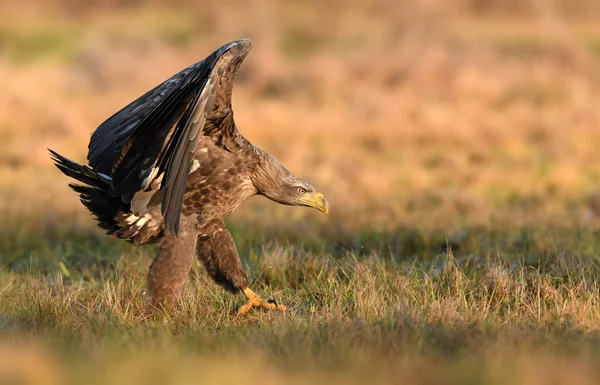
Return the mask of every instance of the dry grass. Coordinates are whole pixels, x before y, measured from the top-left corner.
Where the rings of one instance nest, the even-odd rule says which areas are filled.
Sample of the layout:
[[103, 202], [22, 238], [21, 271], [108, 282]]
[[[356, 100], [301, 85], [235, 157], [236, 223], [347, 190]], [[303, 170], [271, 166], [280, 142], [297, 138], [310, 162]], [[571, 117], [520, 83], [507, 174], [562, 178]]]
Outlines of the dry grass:
[[[69, 271], [67, 276], [58, 272], [48, 274], [4, 272], [0, 275], [2, 327], [5, 344], [22, 346], [33, 338], [47, 350], [18, 352], [33, 355], [42, 367], [50, 365], [55, 376], [90, 376], [100, 383], [148, 383], [149, 378], [173, 379], [173, 383], [193, 383], [200, 376], [211, 383], [229, 383], [238, 378], [277, 383], [286, 380], [301, 383], [332, 381], [362, 383], [367, 378], [380, 383], [393, 383], [398, 376], [412, 378], [417, 383], [463, 383], [468, 380], [477, 383], [532, 383], [553, 377], [568, 379], [570, 383], [593, 383], [597, 371], [600, 293], [597, 285], [598, 265], [591, 260], [558, 256], [546, 265], [534, 267], [497, 258], [471, 257], [460, 261], [445, 253], [432, 264], [401, 262], [374, 256], [336, 258], [277, 249], [262, 254], [253, 267], [254, 288], [288, 302], [292, 310], [286, 314], [255, 313], [240, 319], [233, 314], [240, 301], [215, 288], [199, 268], [179, 310], [166, 316], [149, 314], [142, 296], [144, 266], [126, 258], [95, 273], [96, 265]], [[49, 359], [59, 360], [63, 364], [43, 364]]]
[[[126, 1], [90, 2], [84, 8], [77, 2], [58, 0], [43, 5], [33, 0], [7, 4], [0, 17], [0, 204], [4, 219], [0, 232], [0, 381], [27, 373], [30, 383], [198, 383], [366, 383], [481, 383], [498, 384], [595, 383], [600, 365], [600, 240], [600, 167], [600, 82], [598, 5], [593, 1], [482, 1], [424, 2], [356, 1], [349, 8], [346, 2], [203, 2], [202, 7], [181, 2], [134, 4]], [[102, 236], [49, 160], [46, 147], [83, 161], [90, 132], [111, 113], [176, 71], [200, 59], [221, 44], [246, 35], [256, 43], [237, 81], [233, 104], [242, 133], [327, 194], [334, 210], [327, 218], [308, 210], [280, 207], [257, 198], [233, 215], [229, 223], [256, 290], [292, 306], [287, 315], [256, 313], [240, 320], [231, 314], [241, 302], [213, 286], [200, 268], [194, 270], [189, 291], [177, 312], [163, 316], [148, 315], [142, 293], [145, 272], [155, 249], [132, 248]]]

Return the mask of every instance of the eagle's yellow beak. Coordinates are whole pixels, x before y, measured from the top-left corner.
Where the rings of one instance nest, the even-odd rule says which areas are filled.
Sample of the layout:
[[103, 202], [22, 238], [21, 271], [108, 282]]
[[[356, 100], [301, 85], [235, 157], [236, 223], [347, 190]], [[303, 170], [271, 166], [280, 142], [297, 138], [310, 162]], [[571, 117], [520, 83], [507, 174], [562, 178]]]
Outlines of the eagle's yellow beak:
[[307, 206], [315, 208], [323, 213], [327, 214], [329, 210], [329, 204], [328, 202], [321, 193], [314, 193], [312, 196], [305, 198], [300, 199], [301, 202]]

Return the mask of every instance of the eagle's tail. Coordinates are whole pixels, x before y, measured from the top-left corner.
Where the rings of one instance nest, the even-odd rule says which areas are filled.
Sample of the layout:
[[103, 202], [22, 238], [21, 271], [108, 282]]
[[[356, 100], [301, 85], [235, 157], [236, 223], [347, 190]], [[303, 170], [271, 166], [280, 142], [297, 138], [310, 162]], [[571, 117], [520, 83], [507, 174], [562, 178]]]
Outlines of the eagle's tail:
[[66, 175], [83, 184], [78, 184], [70, 183], [69, 185], [74, 191], [78, 193], [81, 201], [96, 218], [100, 227], [106, 230], [108, 234], [115, 234], [119, 232], [120, 228], [119, 224], [116, 220], [117, 215], [121, 212], [126, 210], [128, 205], [124, 204], [119, 197], [114, 197], [109, 194], [111, 182], [111, 177], [96, 172], [88, 166], [82, 165], [72, 161], [50, 149], [48, 149], [56, 166], [60, 170]]

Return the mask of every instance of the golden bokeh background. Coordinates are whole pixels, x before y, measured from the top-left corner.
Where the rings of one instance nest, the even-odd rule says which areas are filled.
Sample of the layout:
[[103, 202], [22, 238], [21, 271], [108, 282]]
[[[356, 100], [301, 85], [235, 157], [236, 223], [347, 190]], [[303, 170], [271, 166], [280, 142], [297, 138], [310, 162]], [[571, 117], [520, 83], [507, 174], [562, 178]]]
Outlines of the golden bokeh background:
[[[255, 44], [237, 79], [233, 101], [236, 120], [244, 135], [325, 192], [333, 202], [333, 214], [324, 221], [354, 230], [366, 227], [391, 228], [402, 225], [455, 231], [466, 224], [496, 226], [569, 220], [588, 221], [597, 218], [600, 153], [595, 148], [600, 141], [599, 78], [600, 27], [597, 4], [592, 1], [379, 1], [342, 2], [228, 1], [181, 2], [101, 1], [4, 2], [0, 19], [0, 184], [0, 208], [5, 216], [22, 220], [30, 217], [90, 224], [86, 213], [48, 158], [47, 147], [84, 162], [90, 134], [101, 122], [130, 101], [179, 70], [200, 60], [225, 42], [249, 36]], [[316, 217], [312, 212], [264, 206], [260, 211], [282, 219]], [[253, 215], [249, 208], [236, 215]]]

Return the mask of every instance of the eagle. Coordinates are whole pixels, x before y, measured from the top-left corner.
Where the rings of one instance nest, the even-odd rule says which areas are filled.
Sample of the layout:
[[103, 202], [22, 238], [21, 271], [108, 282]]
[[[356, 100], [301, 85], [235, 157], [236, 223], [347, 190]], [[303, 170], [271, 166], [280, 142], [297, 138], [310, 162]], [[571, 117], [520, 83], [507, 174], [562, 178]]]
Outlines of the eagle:
[[60, 171], [77, 182], [68, 184], [79, 196], [81, 202], [109, 235], [139, 245], [157, 243], [159, 250], [149, 269], [146, 291], [155, 307], [171, 308], [181, 296], [196, 257], [200, 260], [212, 279], [226, 290], [235, 294], [243, 293], [247, 300], [238, 310], [238, 314], [244, 314], [254, 308], [285, 311], [286, 307], [273, 301], [266, 301], [251, 290], [233, 239], [224, 220], [251, 196], [260, 195], [283, 205], [312, 207], [327, 214], [329, 203], [312, 185], [293, 174], [272, 156], [251, 143], [239, 132], [234, 120], [231, 100], [234, 78], [252, 46], [251, 39], [241, 39], [224, 45], [204, 59], [179, 72], [129, 104], [98, 126], [88, 144], [87, 165], [75, 162], [50, 149], [51, 157]]

